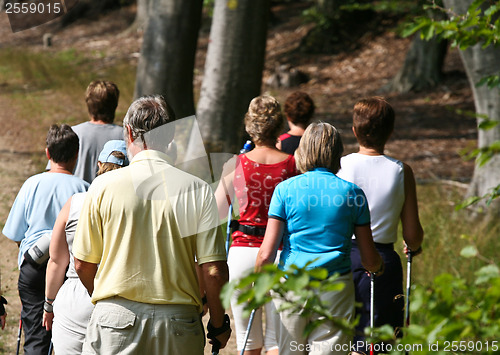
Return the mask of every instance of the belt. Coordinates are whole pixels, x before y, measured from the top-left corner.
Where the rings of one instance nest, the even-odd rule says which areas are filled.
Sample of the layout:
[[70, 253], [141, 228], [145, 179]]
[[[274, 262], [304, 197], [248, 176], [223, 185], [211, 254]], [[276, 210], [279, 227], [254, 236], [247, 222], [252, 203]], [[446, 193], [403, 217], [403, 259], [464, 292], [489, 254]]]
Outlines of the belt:
[[[374, 242], [376, 249], [383, 250], [394, 250], [394, 243], [380, 243]], [[358, 244], [356, 240], [352, 240], [352, 246], [354, 247], [358, 247]]]
[[232, 220], [230, 225], [232, 230], [235, 231], [235, 230], [240, 231], [245, 234], [256, 236], [264, 236], [265, 234], [266, 229], [265, 227], [261, 227], [250, 225], [245, 225], [241, 224], [236, 220]]

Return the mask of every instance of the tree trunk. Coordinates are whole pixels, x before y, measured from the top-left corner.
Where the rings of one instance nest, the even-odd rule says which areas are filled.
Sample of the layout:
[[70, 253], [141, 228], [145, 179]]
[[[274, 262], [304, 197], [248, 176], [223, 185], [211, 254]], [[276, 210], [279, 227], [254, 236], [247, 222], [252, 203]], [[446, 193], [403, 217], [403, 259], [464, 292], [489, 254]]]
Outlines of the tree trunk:
[[206, 60], [204, 77], [197, 109], [197, 116], [207, 149], [211, 152], [237, 152], [242, 145], [243, 129], [243, 119], [251, 99], [260, 94], [265, 53], [267, 28], [267, 19], [269, 11], [269, 0], [241, 0], [235, 1], [215, 0], [215, 4], [209, 43]]
[[149, 6], [152, 1], [153, 0], [137, 0], [136, 4], [137, 4], [136, 16], [134, 21], [130, 27], [129, 27], [128, 31], [140, 31], [146, 28], [147, 24], [148, 17], [149, 11]]
[[[482, 43], [479, 43], [474, 46], [460, 52], [473, 93], [476, 112], [478, 114], [486, 115], [492, 120], [500, 121], [500, 90], [497, 88], [490, 88], [485, 85], [478, 87], [476, 85], [483, 77], [491, 75], [497, 75], [500, 71], [500, 48], [492, 46], [482, 49]], [[497, 154], [483, 166], [476, 166], [469, 189], [468, 194], [472, 196], [482, 196], [490, 192], [492, 188], [497, 187], [500, 183], [500, 155]], [[478, 147], [483, 148], [487, 147], [493, 143], [500, 140], [500, 124], [489, 130], [479, 130], [478, 135]], [[465, 13], [472, 0], [445, 0], [445, 6], [458, 13]], [[496, 212], [500, 211], [497, 207]]]
[[419, 32], [413, 38], [411, 45], [407, 53], [403, 66], [391, 82], [382, 89], [389, 91], [394, 91], [402, 93], [413, 91], [420, 91], [426, 88], [436, 86], [442, 79], [442, 69], [448, 45], [447, 41], [434, 38], [429, 41], [422, 40]]
[[138, 97], [151, 94], [159, 94], [164, 95], [179, 119], [188, 116], [195, 114], [193, 90], [193, 72], [203, 1], [199, 0], [186, 1], [182, 0], [151, 0], [150, 8], [155, 10], [151, 11], [144, 36], [137, 72], [137, 77], [134, 97]]

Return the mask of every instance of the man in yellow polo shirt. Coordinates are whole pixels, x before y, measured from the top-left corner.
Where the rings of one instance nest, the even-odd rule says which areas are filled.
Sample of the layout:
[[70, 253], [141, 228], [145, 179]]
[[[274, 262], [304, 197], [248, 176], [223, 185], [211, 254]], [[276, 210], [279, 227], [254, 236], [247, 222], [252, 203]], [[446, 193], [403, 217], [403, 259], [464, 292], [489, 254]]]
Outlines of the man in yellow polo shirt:
[[130, 163], [128, 167], [104, 174], [94, 180], [82, 209], [73, 246], [76, 270], [96, 305], [89, 324], [82, 354], [203, 354], [205, 338], [199, 314], [203, 305], [196, 272], [197, 264], [201, 266], [210, 316], [208, 337], [223, 349], [230, 335], [229, 318], [225, 315], [219, 296], [222, 287], [228, 279], [224, 240], [219, 227], [218, 213], [212, 190], [207, 183], [172, 166], [169, 156], [163, 152], [174, 137], [168, 123], [175, 120], [174, 113], [161, 96], [142, 97], [132, 103], [123, 121], [124, 131]]

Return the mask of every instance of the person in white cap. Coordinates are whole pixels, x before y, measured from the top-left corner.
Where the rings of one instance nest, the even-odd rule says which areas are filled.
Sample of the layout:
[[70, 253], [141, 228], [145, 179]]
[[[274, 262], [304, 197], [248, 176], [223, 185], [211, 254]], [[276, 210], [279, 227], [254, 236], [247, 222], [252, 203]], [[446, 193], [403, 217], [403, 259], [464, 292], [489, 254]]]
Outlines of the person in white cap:
[[[73, 240], [81, 209], [86, 193], [79, 193], [72, 196], [63, 207], [54, 225], [50, 247], [50, 258], [47, 266], [45, 300], [43, 319], [43, 326], [48, 330], [52, 330], [52, 342], [56, 354], [75, 355], [81, 354], [87, 325], [94, 307], [85, 288], [79, 279], [75, 269], [72, 251]], [[128, 160], [126, 156], [126, 146], [124, 140], [113, 140], [106, 143], [98, 158], [98, 176], [106, 172], [128, 165]]]

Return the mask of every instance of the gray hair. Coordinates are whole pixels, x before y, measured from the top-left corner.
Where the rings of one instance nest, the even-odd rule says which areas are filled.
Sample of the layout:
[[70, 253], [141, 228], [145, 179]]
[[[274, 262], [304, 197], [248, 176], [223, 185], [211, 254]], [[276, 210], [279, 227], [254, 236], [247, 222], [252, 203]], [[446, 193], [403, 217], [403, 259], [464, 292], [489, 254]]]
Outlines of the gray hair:
[[329, 123], [317, 122], [309, 125], [305, 131], [301, 139], [298, 147], [294, 154], [298, 170], [303, 173], [320, 167], [326, 168], [336, 174], [340, 168], [340, 161], [343, 151], [343, 144], [340, 134], [336, 128]]
[[131, 104], [123, 121], [124, 134], [127, 135], [127, 126], [131, 128], [132, 136], [134, 140], [138, 138], [144, 142], [144, 134], [167, 123], [172, 122], [176, 120], [175, 113], [163, 97], [159, 95], [151, 95], [138, 98]]

